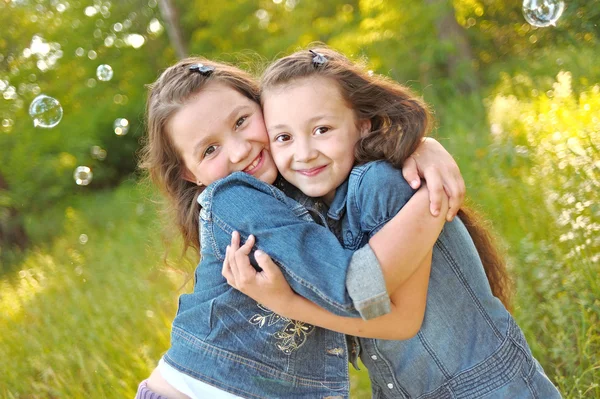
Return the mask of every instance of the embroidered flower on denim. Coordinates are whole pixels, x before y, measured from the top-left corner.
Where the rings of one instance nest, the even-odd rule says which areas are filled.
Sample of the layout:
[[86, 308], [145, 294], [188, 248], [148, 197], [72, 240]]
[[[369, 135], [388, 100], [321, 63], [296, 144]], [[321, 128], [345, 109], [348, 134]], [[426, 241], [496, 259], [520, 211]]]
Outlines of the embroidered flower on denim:
[[256, 314], [250, 318], [249, 322], [261, 328], [266, 325], [270, 326], [280, 322], [286, 323], [281, 330], [274, 333], [273, 336], [278, 340], [277, 347], [279, 349], [288, 355], [302, 346], [306, 341], [308, 336], [314, 331], [315, 327], [312, 325], [302, 322], [293, 320], [280, 316], [269, 309], [257, 303], [257, 305], [265, 314]]

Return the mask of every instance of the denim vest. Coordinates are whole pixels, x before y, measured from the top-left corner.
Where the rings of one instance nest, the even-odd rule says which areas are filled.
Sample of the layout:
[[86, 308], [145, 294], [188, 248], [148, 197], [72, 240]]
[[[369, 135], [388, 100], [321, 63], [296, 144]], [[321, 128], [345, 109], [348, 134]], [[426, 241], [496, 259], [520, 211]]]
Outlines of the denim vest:
[[[369, 370], [374, 398], [559, 398], [560, 394], [548, 379], [539, 364], [533, 357], [521, 330], [499, 299], [493, 296], [477, 251], [463, 223], [456, 217], [453, 222], [446, 223], [434, 247], [426, 310], [423, 324], [417, 336], [405, 341], [378, 340], [361, 338], [357, 340], [361, 359]], [[336, 232], [346, 248], [352, 249], [360, 247], [403, 207], [413, 192], [399, 171], [387, 163], [380, 161], [354, 167], [349, 178], [337, 191], [328, 213], [330, 224], [337, 224]]]
[[[280, 266], [289, 283], [296, 292], [334, 313], [346, 316], [376, 316], [386, 311], [384, 307], [371, 308], [367, 305], [358, 305], [346, 287], [349, 270], [359, 279], [382, 273], [378, 264], [356, 263], [352, 251], [344, 249], [328, 229], [314, 222], [307, 207], [287, 197], [278, 189], [243, 173], [235, 173], [208, 186], [197, 200], [201, 204], [200, 221], [201, 261], [195, 272], [194, 293], [180, 295], [178, 311], [172, 326], [171, 347], [164, 357], [165, 361], [178, 370], [221, 389], [246, 398], [348, 398], [349, 388], [346, 336], [279, 316], [228, 285], [221, 272], [226, 246], [230, 244], [232, 231], [239, 231], [244, 241], [251, 233], [257, 237], [255, 248], [268, 253]], [[371, 299], [385, 297], [389, 303], [382, 276], [373, 286]], [[364, 304], [381, 303], [381, 300], [370, 301], [364, 295], [359, 302]], [[313, 208], [313, 213], [319, 213], [319, 208]]]

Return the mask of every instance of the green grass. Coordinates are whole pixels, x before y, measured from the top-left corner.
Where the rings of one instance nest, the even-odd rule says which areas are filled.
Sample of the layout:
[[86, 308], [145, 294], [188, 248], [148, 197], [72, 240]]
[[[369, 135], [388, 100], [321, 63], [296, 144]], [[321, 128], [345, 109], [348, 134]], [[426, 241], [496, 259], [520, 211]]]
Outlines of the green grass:
[[[53, 226], [62, 232], [52, 243], [29, 251], [18, 270], [2, 277], [0, 284], [0, 357], [3, 363], [0, 375], [0, 396], [6, 398], [23, 398], [88, 397], [101, 398], [134, 397], [137, 381], [146, 376], [169, 343], [169, 326], [176, 310], [176, 296], [185, 277], [163, 269], [162, 257], [164, 250], [157, 216], [143, 191], [128, 182], [115, 191], [82, 196], [74, 200], [70, 206], [57, 206], [56, 212], [62, 212], [62, 226]], [[86, 244], [80, 242], [80, 234], [89, 236]]]
[[[600, 397], [600, 289], [599, 285], [600, 211], [599, 135], [600, 95], [596, 88], [580, 95], [549, 99], [544, 96], [509, 101], [506, 92], [488, 100], [489, 118], [499, 133], [491, 137], [487, 114], [477, 98], [464, 98], [456, 102], [437, 106], [440, 123], [438, 137], [457, 157], [474, 203], [490, 217], [508, 252], [517, 287], [515, 314], [536, 356], [566, 398]], [[148, 191], [128, 181], [115, 191], [81, 195], [29, 219], [28, 228], [37, 245], [22, 255], [22, 261], [0, 278], [0, 396], [4, 398], [109, 398], [134, 397], [137, 383], [148, 375], [169, 344], [169, 328], [185, 276], [164, 264], [163, 228]], [[365, 368], [360, 372], [352, 372], [353, 398], [371, 397]], [[176, 253], [169, 256], [170, 265], [178, 263]], [[87, 244], [80, 243], [80, 234], [87, 234]]]

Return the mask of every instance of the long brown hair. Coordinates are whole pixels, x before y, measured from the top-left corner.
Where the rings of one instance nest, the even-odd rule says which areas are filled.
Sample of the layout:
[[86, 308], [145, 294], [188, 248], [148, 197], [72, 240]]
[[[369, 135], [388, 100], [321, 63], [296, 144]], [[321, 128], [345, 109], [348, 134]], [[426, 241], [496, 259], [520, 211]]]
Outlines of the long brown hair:
[[[338, 86], [343, 99], [354, 112], [357, 121], [370, 120], [372, 130], [358, 141], [355, 148], [355, 159], [357, 164], [378, 160], [386, 160], [397, 168], [401, 168], [404, 162], [417, 148], [423, 139], [431, 130], [432, 118], [427, 105], [408, 88], [385, 77], [368, 72], [361, 64], [353, 62], [341, 54], [327, 47], [316, 47], [310, 51], [302, 50], [280, 59], [271, 64], [264, 73], [261, 82], [262, 93], [310, 76], [320, 76], [332, 79]], [[484, 220], [474, 211], [463, 206], [458, 212], [458, 216], [466, 227], [477, 249], [493, 294], [509, 309], [511, 300], [511, 283], [504, 259], [495, 245], [491, 234], [484, 226]], [[319, 59], [318, 55], [324, 56], [325, 60]]]
[[[144, 139], [140, 154], [139, 166], [147, 171], [153, 183], [166, 195], [175, 217], [177, 226], [183, 236], [184, 252], [189, 247], [199, 250], [199, 205], [196, 200], [204, 188], [183, 179], [185, 167], [183, 160], [175, 148], [167, 132], [168, 122], [192, 97], [203, 89], [208, 83], [217, 81], [227, 85], [253, 101], [259, 103], [259, 86], [250, 74], [230, 65], [199, 58], [187, 58], [166, 69], [153, 84], [148, 85], [149, 89], [146, 108], [147, 135]], [[189, 66], [199, 63], [215, 69], [210, 73], [202, 73], [190, 70]]]

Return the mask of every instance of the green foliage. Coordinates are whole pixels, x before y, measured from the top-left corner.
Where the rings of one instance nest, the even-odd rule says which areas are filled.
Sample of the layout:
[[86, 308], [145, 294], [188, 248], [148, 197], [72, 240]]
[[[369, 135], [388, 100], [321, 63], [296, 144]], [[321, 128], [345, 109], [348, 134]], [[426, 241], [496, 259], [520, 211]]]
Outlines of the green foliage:
[[[73, 200], [70, 205], [54, 208], [54, 222], [61, 224], [61, 232], [51, 244], [38, 247], [30, 251], [14, 273], [4, 276], [0, 281], [0, 357], [5, 361], [0, 378], [0, 396], [4, 398], [26, 398], [77, 397], [111, 398], [134, 397], [138, 381], [145, 377], [169, 342], [169, 325], [175, 314], [178, 288], [184, 280], [185, 275], [168, 269], [161, 261], [164, 249], [160, 240], [155, 209], [145, 193], [131, 184], [125, 184], [115, 191], [83, 196]], [[45, 229], [49, 225], [37, 224], [33, 229]], [[87, 242], [80, 234], [86, 234]]]
[[[474, 203], [493, 220], [495, 228], [504, 240], [518, 287], [515, 315], [539, 360], [567, 398], [599, 397], [600, 288], [598, 284], [599, 158], [600, 67], [597, 62], [600, 8], [596, 1], [570, 0], [556, 28], [533, 28], [524, 22], [520, 1], [480, 0], [428, 1], [388, 0], [290, 0], [176, 1], [181, 27], [190, 54], [236, 62], [258, 74], [268, 60], [320, 40], [357, 59], [363, 59], [371, 69], [414, 87], [434, 106], [439, 127], [434, 135], [457, 157]], [[92, 191], [116, 186], [135, 170], [135, 154], [143, 129], [144, 85], [153, 81], [161, 70], [175, 60], [156, 0], [92, 1], [22, 0], [0, 2], [0, 123], [0, 227], [24, 225], [34, 246], [22, 252], [0, 247], [0, 258], [14, 263], [14, 270], [0, 264], [0, 357], [11, 363], [0, 375], [0, 396], [11, 398], [90, 397], [132, 397], [138, 381], [146, 376], [168, 344], [168, 332], [183, 276], [165, 268], [154, 205], [145, 202], [146, 193], [128, 183], [113, 191]], [[58, 98], [64, 109], [63, 121], [53, 129], [34, 128], [27, 112], [30, 101], [40, 92]], [[77, 165], [91, 166], [95, 178], [89, 187], [75, 186], [72, 175]], [[352, 373], [353, 397], [370, 397], [366, 372]], [[111, 64], [115, 75], [109, 83], [96, 80], [98, 64]], [[127, 117], [131, 126], [127, 136], [114, 135], [113, 120]], [[441, 25], [450, 18], [458, 24], [457, 37], [449, 36]], [[144, 36], [144, 46], [135, 50], [126, 38], [134, 33]], [[46, 52], [33, 52], [30, 46], [35, 35], [48, 45]], [[99, 146], [108, 153], [104, 161], [91, 156], [91, 146]], [[466, 91], [463, 83], [473, 78], [481, 83], [479, 90]], [[86, 245], [79, 242], [81, 233], [89, 236]], [[457, 56], [456, 68], [448, 67]]]
[[[154, 79], [158, 71], [169, 59], [158, 58], [165, 53], [167, 41], [146, 29], [157, 13], [143, 1], [129, 0], [118, 4], [96, 2], [92, 5], [78, 1], [63, 3], [55, 1], [0, 2], [0, 25], [5, 26], [0, 43], [0, 77], [6, 101], [0, 103], [0, 117], [5, 123], [0, 134], [0, 146], [3, 150], [0, 162], [0, 175], [4, 176], [8, 186], [6, 196], [21, 213], [38, 211], [82, 188], [75, 185], [72, 176], [75, 168], [80, 165], [90, 166], [94, 174], [93, 184], [85, 189], [113, 186], [136, 169], [134, 154], [143, 131], [142, 120], [144, 101], [144, 85]], [[59, 125], [52, 129], [34, 128], [28, 113], [29, 103], [40, 93], [55, 97], [62, 105], [64, 116]], [[117, 137], [113, 131], [112, 122], [122, 116], [130, 121], [129, 135]], [[115, 75], [108, 83], [96, 79], [96, 68], [101, 64], [110, 64]], [[128, 40], [133, 33], [145, 35], [144, 47], [135, 50]], [[90, 152], [92, 146], [100, 146], [108, 153], [104, 160], [94, 159]], [[43, 47], [36, 50], [32, 44], [34, 36]], [[15, 92], [12, 97], [7, 95], [11, 90]]]
[[[598, 388], [600, 381], [597, 371], [600, 366], [600, 303], [598, 299], [600, 264], [600, 163], [600, 120], [597, 116], [600, 109], [600, 86], [596, 85], [578, 95], [572, 92], [571, 73], [561, 71], [551, 89], [533, 98], [521, 99], [509, 94], [495, 96], [491, 102], [490, 119], [495, 137], [491, 150], [498, 161], [510, 164], [510, 169], [500, 175], [505, 187], [514, 189], [513, 194], [526, 200], [524, 193], [534, 193], [538, 206], [529, 208], [526, 224], [521, 226], [525, 234], [518, 244], [521, 267], [518, 275], [520, 307], [517, 314], [525, 320], [523, 324], [531, 332], [538, 331], [535, 348], [543, 364], [552, 365], [556, 380], [566, 394], [574, 397], [600, 394]], [[567, 330], [556, 330], [556, 325], [570, 324]], [[573, 350], [578, 354], [575, 358], [566, 357]]]

